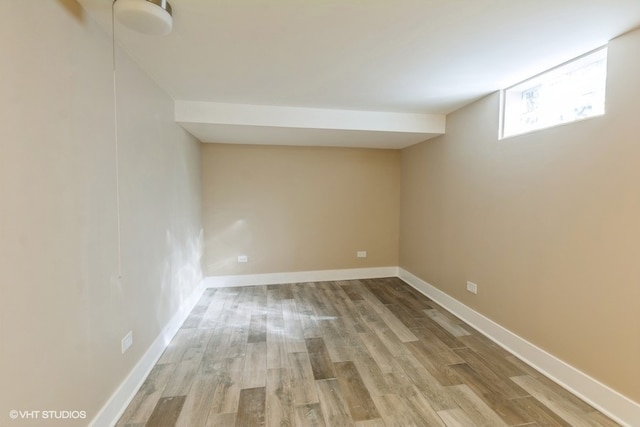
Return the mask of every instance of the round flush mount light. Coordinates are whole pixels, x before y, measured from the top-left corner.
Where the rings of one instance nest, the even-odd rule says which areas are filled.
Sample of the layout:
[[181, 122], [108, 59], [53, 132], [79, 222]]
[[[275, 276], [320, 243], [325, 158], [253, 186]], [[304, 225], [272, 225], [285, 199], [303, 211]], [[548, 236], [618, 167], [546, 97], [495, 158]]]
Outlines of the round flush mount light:
[[121, 23], [134, 30], [149, 35], [165, 35], [170, 33], [172, 28], [172, 9], [167, 0], [115, 0], [114, 7], [114, 14]]

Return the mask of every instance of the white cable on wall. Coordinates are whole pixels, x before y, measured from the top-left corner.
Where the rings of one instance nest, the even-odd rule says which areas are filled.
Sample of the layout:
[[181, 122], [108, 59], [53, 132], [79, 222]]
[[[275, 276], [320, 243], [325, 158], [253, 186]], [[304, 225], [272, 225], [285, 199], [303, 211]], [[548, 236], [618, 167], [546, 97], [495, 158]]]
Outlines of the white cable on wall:
[[111, 18], [112, 30], [112, 57], [113, 79], [114, 111], [114, 123], [115, 135], [114, 139], [115, 159], [116, 200], [117, 239], [117, 245], [118, 281], [122, 280], [122, 266], [121, 243], [121, 228], [120, 205], [120, 189], [119, 166], [119, 150], [118, 127], [117, 102], [117, 88], [116, 65], [115, 29], [115, 24], [114, 5], [116, 0], [112, 1], [112, 14]]

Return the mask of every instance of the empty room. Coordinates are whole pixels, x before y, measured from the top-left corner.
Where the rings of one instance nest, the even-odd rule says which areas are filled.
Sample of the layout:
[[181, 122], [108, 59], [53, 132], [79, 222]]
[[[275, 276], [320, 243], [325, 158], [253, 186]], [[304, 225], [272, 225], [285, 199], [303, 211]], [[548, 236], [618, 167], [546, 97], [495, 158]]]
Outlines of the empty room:
[[0, 166], [2, 285], [0, 289], [0, 427], [334, 426], [640, 426], [640, 119], [640, 3], [636, 0], [524, 1], [502, 0], [114, 0], [0, 0], [1, 142]]

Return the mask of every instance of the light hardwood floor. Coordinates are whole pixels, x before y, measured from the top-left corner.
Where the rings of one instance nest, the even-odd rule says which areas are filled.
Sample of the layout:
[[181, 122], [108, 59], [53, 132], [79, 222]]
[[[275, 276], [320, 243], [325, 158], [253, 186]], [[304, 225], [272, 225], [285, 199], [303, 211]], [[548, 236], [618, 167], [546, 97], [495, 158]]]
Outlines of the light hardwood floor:
[[358, 427], [425, 426], [611, 426], [618, 425], [520, 361], [399, 279], [379, 279], [208, 289], [166, 350], [119, 421], [118, 426], [244, 427], [259, 426], [354, 426]]

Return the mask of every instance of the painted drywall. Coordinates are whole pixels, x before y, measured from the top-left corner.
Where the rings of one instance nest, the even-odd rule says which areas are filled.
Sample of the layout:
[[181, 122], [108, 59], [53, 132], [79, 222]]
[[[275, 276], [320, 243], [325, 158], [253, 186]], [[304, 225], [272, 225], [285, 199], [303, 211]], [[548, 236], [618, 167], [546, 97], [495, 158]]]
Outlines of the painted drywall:
[[[640, 122], [636, 114], [640, 108], [640, 57], [640, 30], [610, 42], [606, 116], [498, 141], [499, 95], [493, 94], [448, 116], [445, 136], [402, 150], [402, 186], [400, 266], [528, 340], [635, 401], [640, 401], [640, 333], [640, 282], [640, 193], [637, 186], [640, 181]], [[467, 279], [478, 284], [477, 296], [465, 290]]]
[[[73, 0], [46, 2], [2, 2], [6, 13], [0, 17], [0, 117], [0, 203], [0, 269], [2, 273], [0, 301], [1, 336], [0, 357], [0, 425], [87, 426], [180, 306], [182, 300], [195, 290], [201, 279], [201, 204], [200, 144], [173, 122], [173, 103], [119, 48], [117, 58], [117, 91], [122, 279], [118, 279], [118, 224], [113, 76], [111, 40]], [[9, 411], [85, 411], [81, 419], [23, 419], [11, 420]], [[128, 352], [121, 354], [120, 341], [131, 329], [134, 341]]]
[[[204, 269], [206, 275], [213, 276], [395, 266], [398, 262], [400, 155], [399, 150], [354, 149], [317, 147], [257, 146], [222, 144], [203, 144], [203, 218], [205, 234]], [[247, 255], [248, 263], [237, 263], [237, 255]], [[367, 258], [356, 258], [356, 251], [367, 251]]]

